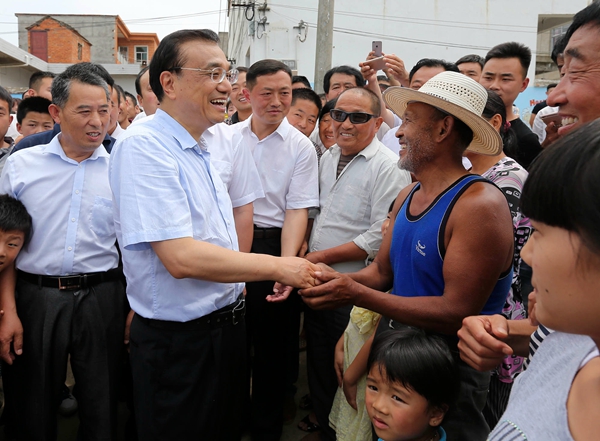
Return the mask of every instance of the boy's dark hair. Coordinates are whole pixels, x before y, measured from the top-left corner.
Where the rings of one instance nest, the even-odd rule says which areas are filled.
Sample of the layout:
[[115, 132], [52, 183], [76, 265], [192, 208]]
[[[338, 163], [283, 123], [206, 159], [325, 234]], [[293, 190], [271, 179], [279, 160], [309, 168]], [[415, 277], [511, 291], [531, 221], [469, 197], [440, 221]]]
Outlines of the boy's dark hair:
[[378, 81], [384, 81], [388, 82], [391, 80], [385, 75], [378, 75], [377, 78]]
[[292, 100], [291, 105], [294, 105], [298, 99], [301, 99], [309, 101], [315, 104], [318, 110], [317, 114], [319, 114], [321, 110], [322, 106], [321, 100], [317, 94], [311, 89], [302, 88], [300, 89], [294, 89], [292, 92]]
[[304, 85], [309, 89], [312, 89], [312, 87], [310, 83], [306, 77], [304, 76], [299, 76], [297, 75], [292, 77], [292, 84], [299, 83], [303, 84]]
[[440, 59], [435, 59], [425, 58], [420, 60], [414, 65], [409, 74], [409, 83], [412, 82], [412, 79], [418, 70], [424, 67], [440, 67], [447, 71], [460, 72], [456, 64]]
[[246, 88], [251, 91], [256, 84], [258, 77], [266, 75], [273, 75], [280, 71], [282, 71], [289, 75], [291, 82], [292, 76], [291, 69], [287, 65], [280, 61], [271, 59], [264, 59], [259, 61], [258, 61], [251, 65], [246, 75]]
[[342, 65], [333, 68], [326, 72], [323, 82], [323, 89], [326, 94], [329, 92], [331, 80], [332, 75], [337, 73], [352, 76], [355, 78], [356, 86], [359, 87], [364, 87], [366, 83], [360, 71], [355, 68], [346, 65]]
[[10, 113], [12, 108], [13, 103], [13, 99], [11, 95], [4, 87], [0, 86], [0, 99], [1, 101], [5, 101], [7, 104], [7, 112]]
[[581, 239], [581, 244], [597, 256], [600, 255], [600, 204], [599, 200], [600, 188], [600, 118], [560, 138], [541, 153], [531, 166], [529, 176], [525, 183], [521, 198], [521, 207], [523, 214], [533, 220], [577, 234]]
[[51, 101], [43, 97], [38, 96], [34, 96], [29, 98], [22, 100], [18, 107], [16, 116], [18, 124], [22, 124], [23, 120], [29, 112], [35, 112], [45, 114], [50, 114], [48, 109], [51, 104]]
[[597, 1], [592, 1], [590, 5], [578, 12], [573, 18], [573, 22], [572, 22], [563, 38], [565, 48], [572, 35], [580, 28], [589, 25], [600, 29], [600, 3]]
[[484, 58], [478, 55], [474, 54], [470, 54], [462, 57], [454, 63], [457, 66], [464, 63], [478, 63], [481, 67], [483, 70], [484, 62]]
[[561, 37], [556, 41], [551, 54], [551, 58], [554, 63], [554, 64], [558, 66], [558, 58], [559, 56], [563, 56], [564, 52], [565, 49], [568, 42], [566, 35], [564, 35]]
[[140, 70], [140, 71], [137, 75], [135, 81], [135, 86], [136, 92], [138, 95], [143, 96], [141, 89], [140, 80], [143, 75], [148, 71], [150, 66], [149, 65]]
[[29, 81], [29, 89], [37, 90], [40, 86], [41, 83], [43, 79], [48, 78], [55, 78], [56, 74], [46, 71], [39, 71], [41, 72], [36, 72], [31, 75]]
[[32, 219], [22, 202], [8, 195], [4, 194], [0, 196], [0, 230], [5, 232], [14, 231], [19, 231], [24, 233], [25, 244], [30, 236], [32, 225]]
[[326, 115], [330, 113], [330, 111], [334, 109], [336, 105], [338, 96], [335, 98], [325, 103], [322, 108], [319, 114], [319, 120], [320, 120]]
[[130, 98], [131, 99], [134, 106], [134, 107], [138, 105], [136, 97], [131, 93], [127, 91], [124, 91], [124, 94], [126, 98]]
[[215, 44], [219, 43], [218, 35], [214, 31], [207, 29], [195, 29], [193, 30], [179, 30], [168, 35], [161, 41], [154, 54], [150, 63], [149, 70], [149, 77], [150, 85], [159, 102], [164, 98], [164, 91], [160, 81], [160, 76], [162, 72], [169, 71], [179, 73], [186, 62], [185, 54], [181, 51], [181, 47], [188, 42], [195, 41], [211, 42]]
[[457, 362], [451, 353], [446, 342], [440, 337], [429, 334], [420, 329], [409, 327], [398, 330], [389, 330], [377, 335], [374, 339], [367, 363], [369, 373], [373, 367], [378, 368], [387, 381], [391, 383], [399, 382], [406, 388], [413, 390], [424, 397], [428, 402], [430, 406], [446, 410], [455, 404], [458, 397], [460, 385], [460, 376]]
[[487, 54], [485, 58], [485, 63], [494, 58], [504, 59], [511, 58], [517, 58], [521, 64], [522, 70], [523, 78], [527, 78], [527, 73], [530, 65], [532, 56], [531, 51], [527, 46], [517, 42], [506, 42], [493, 47]]
[[553, 88], [556, 88], [558, 85], [558, 83], [552, 83], [548, 85], [547, 86], [547, 91], [548, 91]]
[[514, 130], [507, 125], [507, 118], [506, 109], [504, 103], [497, 93], [491, 90], [487, 90], [488, 97], [485, 108], [482, 113], [482, 117], [489, 121], [495, 114], [499, 114], [502, 118], [502, 124], [499, 131], [503, 141], [503, 150], [505, 154], [512, 158], [514, 158], [517, 154], [518, 142]]
[[236, 68], [240, 73], [242, 72], [246, 73], [248, 72], [248, 68], [243, 66], [237, 66]]

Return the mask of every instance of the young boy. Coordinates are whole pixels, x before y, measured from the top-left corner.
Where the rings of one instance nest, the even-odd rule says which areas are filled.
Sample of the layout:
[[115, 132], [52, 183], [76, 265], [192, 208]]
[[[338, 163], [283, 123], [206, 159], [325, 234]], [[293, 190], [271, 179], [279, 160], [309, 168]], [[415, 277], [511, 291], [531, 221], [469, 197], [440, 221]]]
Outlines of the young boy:
[[0, 174], [8, 156], [12, 151], [14, 144], [12, 138], [6, 136], [8, 130], [11, 124], [13, 116], [10, 113], [12, 106], [12, 102], [13, 100], [10, 94], [7, 90], [0, 86]]
[[303, 133], [305, 136], [310, 137], [316, 125], [322, 105], [319, 97], [312, 89], [301, 88], [292, 90], [292, 103], [287, 118], [290, 124]]
[[50, 114], [48, 109], [52, 102], [46, 98], [39, 96], [35, 96], [23, 100], [19, 105], [17, 111], [17, 129], [21, 135], [15, 139], [15, 145], [23, 138], [32, 134], [52, 130], [54, 126], [54, 122]]

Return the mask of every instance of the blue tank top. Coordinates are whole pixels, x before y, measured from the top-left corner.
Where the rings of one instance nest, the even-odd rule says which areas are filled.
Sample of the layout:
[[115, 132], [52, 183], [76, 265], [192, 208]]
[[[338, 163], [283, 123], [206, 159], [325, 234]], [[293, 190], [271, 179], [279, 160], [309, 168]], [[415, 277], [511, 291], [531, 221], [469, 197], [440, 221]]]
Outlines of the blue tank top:
[[[408, 297], [431, 296], [442, 296], [444, 291], [443, 266], [445, 251], [444, 239], [446, 224], [455, 203], [471, 184], [478, 182], [492, 183], [477, 175], [467, 175], [460, 178], [443, 192], [418, 216], [412, 216], [408, 210], [414, 194], [421, 186], [418, 182], [404, 202], [397, 216], [394, 226], [390, 252], [390, 261], [394, 275], [393, 294]], [[513, 271], [511, 266], [510, 270], [500, 276], [488, 300], [480, 314], [489, 315], [500, 313], [505, 303], [511, 284]]]

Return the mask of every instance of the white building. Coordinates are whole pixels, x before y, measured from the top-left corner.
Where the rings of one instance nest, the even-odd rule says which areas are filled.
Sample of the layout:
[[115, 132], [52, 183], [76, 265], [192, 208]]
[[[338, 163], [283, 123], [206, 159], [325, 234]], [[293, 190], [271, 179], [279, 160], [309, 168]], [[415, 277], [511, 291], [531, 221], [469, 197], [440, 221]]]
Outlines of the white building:
[[[571, 16], [592, 2], [586, 0], [447, 0], [335, 0], [332, 66], [344, 64], [355, 66], [366, 58], [373, 40], [382, 40], [383, 53], [393, 53], [403, 59], [408, 70], [421, 58], [438, 58], [454, 61], [467, 54], [485, 55], [491, 47], [507, 41], [518, 41], [530, 47], [534, 53], [538, 52], [547, 58], [550, 51], [549, 38], [538, 38], [538, 32], [546, 33], [570, 20]], [[271, 58], [285, 61], [292, 69], [314, 81], [318, 0], [267, 0], [263, 3], [254, 3], [250, 0], [229, 0], [229, 33], [228, 58], [240, 66], [248, 66], [260, 59]], [[528, 76], [534, 79], [536, 63], [533, 58]], [[538, 41], [546, 42], [543, 47], [538, 47]], [[551, 16], [563, 17], [553, 21]], [[553, 28], [546, 27], [549, 22]]]

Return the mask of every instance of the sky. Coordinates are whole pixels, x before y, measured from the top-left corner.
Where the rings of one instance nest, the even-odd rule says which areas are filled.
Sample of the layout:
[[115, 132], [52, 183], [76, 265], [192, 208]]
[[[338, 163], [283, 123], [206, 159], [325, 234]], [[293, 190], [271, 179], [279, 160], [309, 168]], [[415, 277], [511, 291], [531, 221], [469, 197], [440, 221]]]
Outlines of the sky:
[[[48, 2], [48, 0], [1, 0], [0, 5], [0, 37], [18, 47], [18, 20], [14, 13], [59, 14], [86, 14], [119, 15], [131, 32], [156, 32], [160, 40], [170, 33], [180, 29], [193, 28], [209, 28], [215, 31], [227, 31], [227, 0], [198, 0], [194, 1], [172, 0], [167, 2], [154, 0], [107, 0], [93, 1], [71, 0], [57, 0]], [[171, 6], [165, 9], [165, 4]]]

